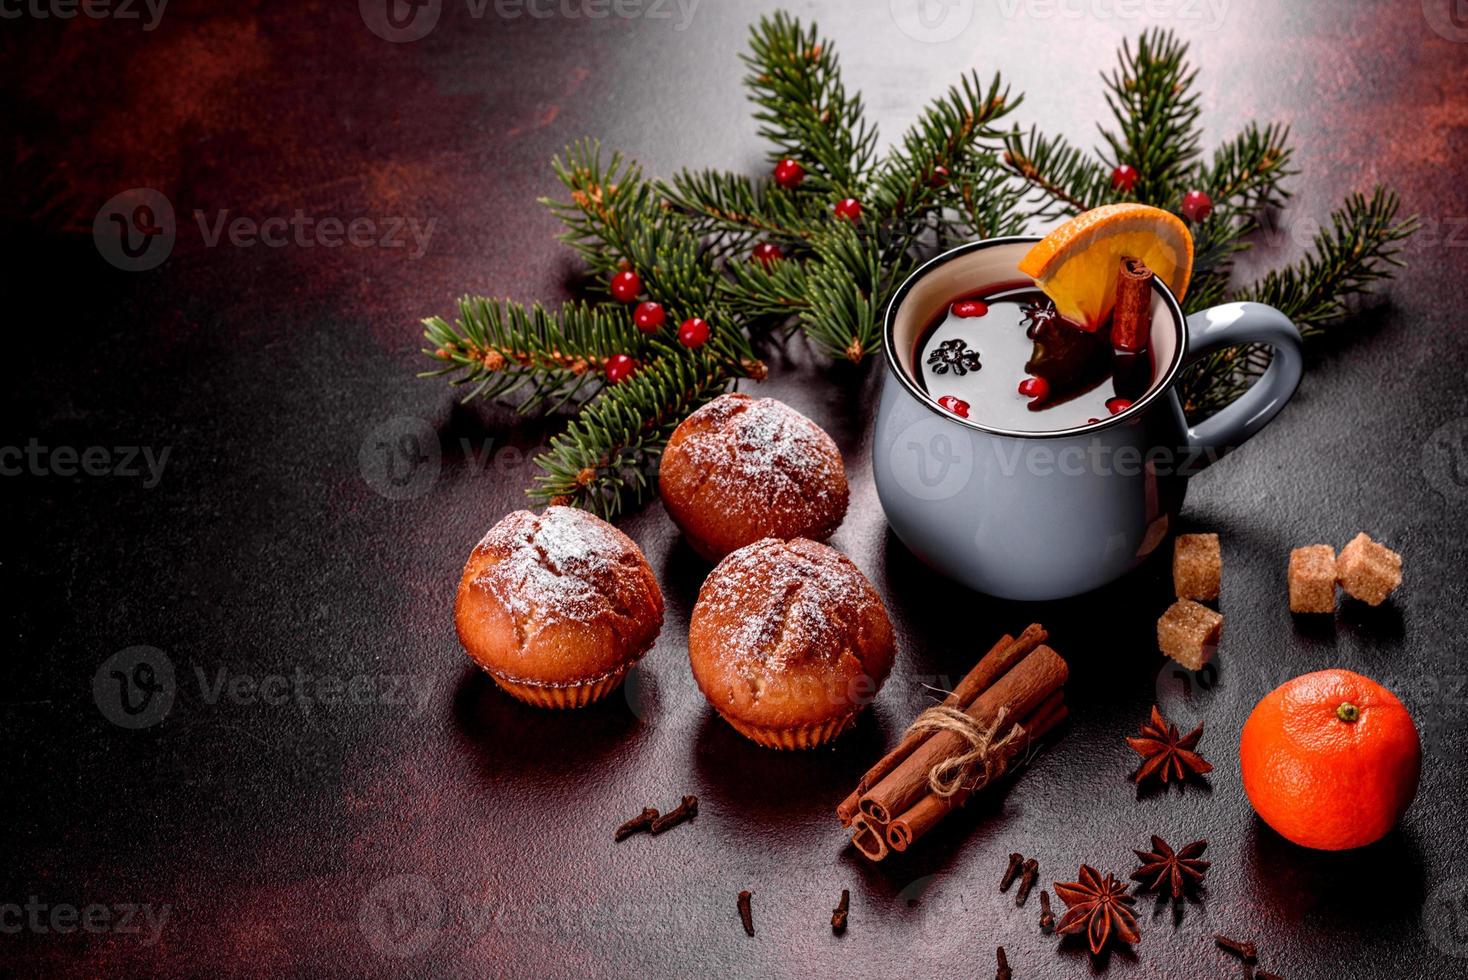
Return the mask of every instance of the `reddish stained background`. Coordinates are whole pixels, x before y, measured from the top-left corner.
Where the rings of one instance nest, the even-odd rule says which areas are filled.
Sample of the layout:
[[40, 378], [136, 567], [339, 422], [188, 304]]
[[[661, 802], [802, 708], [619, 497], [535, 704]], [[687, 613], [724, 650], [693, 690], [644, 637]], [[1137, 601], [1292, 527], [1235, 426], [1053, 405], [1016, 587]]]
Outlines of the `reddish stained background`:
[[[497, 407], [456, 408], [443, 387], [418, 380], [418, 321], [467, 291], [556, 300], [577, 273], [536, 197], [558, 192], [546, 162], [568, 141], [593, 134], [666, 174], [683, 165], [763, 170], [763, 151], [739, 88], [742, 31], [767, 4], [700, 4], [686, 32], [660, 20], [472, 18], [454, 2], [424, 41], [390, 45], [368, 31], [351, 3], [175, 3], [154, 31], [110, 20], [7, 20], [0, 38], [6, 94], [3, 217], [16, 349], [5, 439], [174, 447], [170, 477], [148, 495], [125, 481], [27, 481], [3, 583], [29, 599], [13, 616], [21, 654], [6, 666], [8, 729], [16, 735], [11, 846], [0, 902], [167, 903], [172, 913], [160, 940], [28, 932], [0, 937], [7, 966], [21, 974], [620, 974], [638, 971], [825, 975], [862, 961], [890, 974], [989, 969], [989, 944], [1004, 942], [1021, 976], [1086, 976], [1085, 954], [1044, 941], [991, 887], [1009, 849], [1035, 850], [1049, 883], [1088, 859], [1123, 874], [1150, 832], [1212, 838], [1209, 899], [1178, 922], [1148, 908], [1143, 945], [1107, 965], [1116, 976], [1229, 976], [1206, 937], [1215, 928], [1257, 933], [1276, 972], [1308, 977], [1325, 949], [1348, 975], [1385, 962], [1452, 969], [1429, 911], [1461, 872], [1464, 717], [1439, 680], [1461, 669], [1439, 637], [1460, 636], [1464, 513], [1402, 462], [1438, 427], [1462, 416], [1463, 160], [1468, 48], [1431, 32], [1417, 3], [1310, 6], [1231, 2], [1220, 28], [1162, 18], [1194, 43], [1210, 144], [1251, 118], [1290, 122], [1299, 147], [1294, 215], [1320, 221], [1344, 192], [1388, 179], [1448, 242], [1413, 239], [1390, 305], [1363, 317], [1362, 339], [1320, 352], [1296, 404], [1264, 438], [1194, 486], [1188, 517], [1231, 540], [1229, 616], [1238, 693], [1208, 717], [1213, 792], [1133, 798], [1123, 742], [1154, 696], [1150, 625], [1167, 584], [1155, 569], [1104, 595], [1034, 608], [973, 599], [925, 574], [887, 534], [870, 483], [866, 444], [873, 376], [829, 370], [798, 347], [777, 353], [768, 388], [830, 428], [851, 462], [853, 513], [835, 540], [883, 589], [902, 637], [903, 660], [875, 712], [833, 752], [779, 757], [753, 750], [706, 711], [688, 679], [682, 633], [703, 569], [653, 505], [624, 523], [648, 552], [669, 596], [668, 627], [626, 697], [569, 718], [526, 710], [497, 695], [462, 662], [446, 615], [460, 562], [482, 530], [520, 502], [529, 466], [478, 474], [470, 448], [541, 445], [555, 423], [518, 423]], [[961, 673], [976, 646], [1038, 617], [1078, 662], [1073, 731], [1004, 796], [982, 802], [907, 862], [872, 870], [846, 852], [829, 809], [922, 702], [921, 685]], [[1247, 704], [1291, 673], [1330, 662], [1407, 684], [1430, 751], [1422, 798], [1401, 832], [1350, 859], [1299, 853], [1254, 821], [1230, 771]], [[1095, 77], [1142, 20], [982, 11], [955, 42], [925, 46], [898, 33], [884, 5], [803, 4], [843, 51], [848, 76], [889, 138], [963, 69], [999, 70], [1028, 97], [1017, 118], [1087, 142], [1104, 107]], [[1278, 553], [1292, 542], [1347, 539], [1359, 526], [1401, 545], [1412, 561], [1412, 589], [1383, 613], [1343, 612], [1339, 631], [1304, 630], [1278, 614]], [[423, 258], [406, 249], [206, 247], [192, 214], [408, 218], [436, 222]], [[200, 679], [228, 675], [414, 676], [433, 687], [425, 707], [208, 703]], [[182, 679], [177, 706], [158, 728], [132, 733], [107, 725], [90, 699], [90, 675], [109, 652], [137, 642], [166, 649]], [[179, 214], [178, 246], [160, 270], [131, 276], [105, 267], [91, 244], [91, 217], [112, 194], [137, 185], [162, 190]], [[356, 454], [371, 430], [395, 415], [429, 419], [445, 446], [443, 478], [419, 501], [386, 502], [361, 480]], [[704, 799], [693, 826], [614, 848], [609, 829], [644, 805], [670, 806], [686, 791]], [[823, 925], [841, 887], [853, 889], [852, 930], [836, 941]], [[739, 888], [755, 890], [756, 941], [739, 933], [733, 903]], [[408, 901], [420, 879], [431, 884], [429, 908]], [[397, 909], [385, 948], [373, 922]]]

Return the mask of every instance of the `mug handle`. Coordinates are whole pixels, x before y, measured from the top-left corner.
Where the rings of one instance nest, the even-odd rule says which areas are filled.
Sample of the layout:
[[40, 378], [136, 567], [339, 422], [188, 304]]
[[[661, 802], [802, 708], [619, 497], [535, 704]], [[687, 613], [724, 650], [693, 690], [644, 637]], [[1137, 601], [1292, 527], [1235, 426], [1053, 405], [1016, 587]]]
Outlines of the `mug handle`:
[[1188, 426], [1175, 390], [1172, 397], [1181, 419], [1196, 468], [1202, 468], [1237, 448], [1271, 422], [1296, 391], [1303, 374], [1302, 340], [1297, 328], [1280, 310], [1255, 302], [1234, 302], [1213, 307], [1186, 318], [1189, 345], [1188, 364], [1223, 347], [1259, 343], [1272, 347], [1271, 363], [1264, 373], [1241, 397], [1195, 425]]

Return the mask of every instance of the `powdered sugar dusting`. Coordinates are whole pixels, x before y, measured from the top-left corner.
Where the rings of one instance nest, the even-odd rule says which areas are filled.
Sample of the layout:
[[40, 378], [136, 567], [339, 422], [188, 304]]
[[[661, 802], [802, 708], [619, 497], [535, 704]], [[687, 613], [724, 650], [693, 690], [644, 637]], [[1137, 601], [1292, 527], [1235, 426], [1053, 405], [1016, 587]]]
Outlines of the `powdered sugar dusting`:
[[773, 399], [756, 399], [740, 395], [725, 395], [701, 409], [691, 419], [705, 419], [716, 424], [707, 431], [695, 428], [680, 448], [704, 475], [705, 483], [718, 492], [759, 493], [771, 500], [825, 501], [833, 495], [832, 482], [841, 468], [839, 452], [831, 438], [818, 426], [783, 403]]
[[703, 612], [735, 626], [724, 636], [719, 658], [740, 668], [759, 667], [775, 673], [798, 663], [835, 661], [852, 648], [859, 625], [854, 614], [870, 588], [856, 567], [834, 550], [808, 541], [784, 542], [767, 538], [730, 554], [712, 573], [702, 589], [698, 603]]
[[504, 553], [504, 557], [484, 569], [472, 583], [489, 591], [511, 614], [517, 622], [585, 621], [608, 611], [622, 613], [612, 598], [627, 591], [622, 583], [631, 572], [627, 561], [636, 559], [625, 536], [612, 527], [574, 508], [550, 507], [539, 517], [527, 511], [516, 512], [494, 526], [478, 547]]

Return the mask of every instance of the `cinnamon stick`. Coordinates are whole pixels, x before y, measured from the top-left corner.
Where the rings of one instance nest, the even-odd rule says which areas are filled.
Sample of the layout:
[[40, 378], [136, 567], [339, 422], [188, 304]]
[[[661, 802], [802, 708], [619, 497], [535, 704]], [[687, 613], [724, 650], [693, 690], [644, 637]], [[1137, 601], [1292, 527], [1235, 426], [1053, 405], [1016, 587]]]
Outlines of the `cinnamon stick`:
[[890, 851], [886, 824], [871, 822], [865, 814], [858, 814], [852, 821], [852, 843], [868, 858], [873, 861], [882, 861]]
[[1152, 294], [1151, 285], [1153, 274], [1138, 258], [1124, 257], [1121, 261], [1118, 274], [1115, 304], [1113, 308], [1111, 333], [1112, 345], [1121, 351], [1138, 352], [1146, 349], [1150, 342]]
[[[1015, 665], [1049, 637], [1040, 624], [1031, 624], [1016, 639], [1006, 634], [978, 662], [941, 703], [945, 707], [965, 708]], [[860, 798], [904, 761], [928, 738], [930, 733], [908, 732], [897, 745], [864, 774], [854, 791], [837, 806], [837, 814], [843, 826], [850, 826], [859, 808]]]
[[[1003, 737], [1009, 728], [1023, 720], [1063, 685], [1068, 676], [1068, 668], [1064, 660], [1048, 646], [1041, 645], [990, 686], [963, 711], [980, 726], [993, 726], [1001, 709], [1007, 713], [995, 737]], [[956, 733], [941, 730], [930, 736], [862, 798], [859, 805], [860, 812], [875, 823], [889, 824], [895, 815], [903, 814], [928, 793], [928, 774], [934, 765], [964, 750], [963, 739]]]
[[[935, 826], [942, 818], [965, 802], [972, 792], [961, 790], [952, 796], [945, 798], [929, 791], [908, 810], [887, 825], [887, 841], [892, 850], [900, 852], [905, 850]], [[1060, 725], [1068, 715], [1061, 691], [1057, 690], [1020, 726], [1026, 734], [1005, 751], [1009, 758], [1002, 762], [1007, 769], [1014, 758], [1021, 754]]]

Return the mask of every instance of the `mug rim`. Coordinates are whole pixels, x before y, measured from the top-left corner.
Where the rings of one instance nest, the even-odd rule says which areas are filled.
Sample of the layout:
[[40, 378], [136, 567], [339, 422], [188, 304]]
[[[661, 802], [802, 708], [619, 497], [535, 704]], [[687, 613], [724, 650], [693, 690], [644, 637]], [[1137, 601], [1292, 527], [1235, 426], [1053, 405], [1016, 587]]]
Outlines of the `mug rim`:
[[1124, 411], [1099, 422], [1063, 429], [1038, 432], [1013, 430], [982, 424], [974, 420], [955, 415], [945, 410], [926, 392], [922, 390], [898, 361], [893, 341], [897, 309], [917, 282], [935, 268], [968, 253], [997, 246], [1037, 243], [1042, 236], [1016, 235], [991, 238], [962, 244], [929, 259], [912, 272], [893, 295], [884, 317], [883, 336], [887, 367], [913, 396], [931, 411], [947, 421], [989, 434], [1018, 439], [1062, 438], [1099, 431], [1123, 423], [1147, 410], [1170, 390], [1182, 368], [1187, 353], [1188, 337], [1185, 317], [1175, 297], [1159, 277], [1153, 276], [1151, 284], [1154, 292], [1160, 294], [1174, 321], [1178, 339], [1173, 358], [1167, 369], [1147, 393]]

